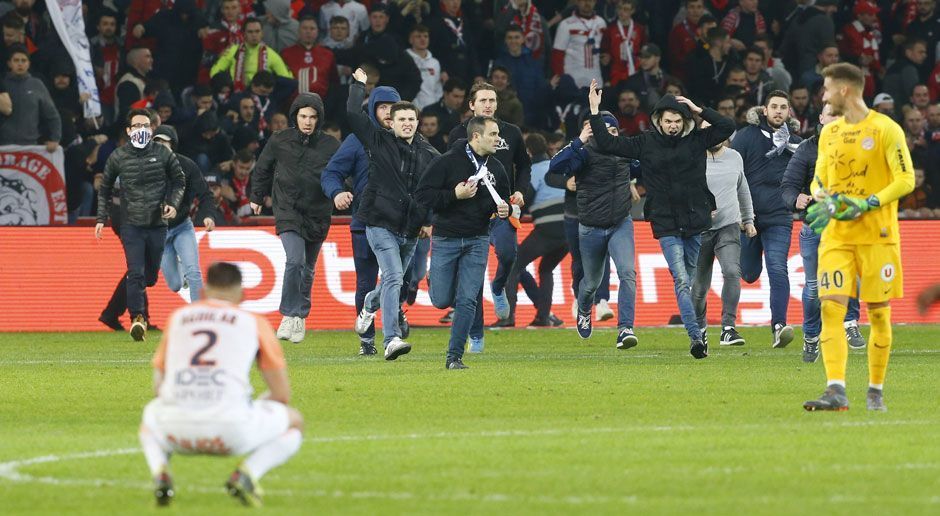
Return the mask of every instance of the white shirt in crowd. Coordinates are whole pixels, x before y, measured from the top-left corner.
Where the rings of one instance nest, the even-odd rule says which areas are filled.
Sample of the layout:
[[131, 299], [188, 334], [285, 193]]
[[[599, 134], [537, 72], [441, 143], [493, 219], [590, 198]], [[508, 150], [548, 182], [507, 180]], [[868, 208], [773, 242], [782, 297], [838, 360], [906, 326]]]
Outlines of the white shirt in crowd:
[[430, 51], [425, 51], [425, 57], [422, 57], [410, 48], [405, 50], [413, 60], [421, 73], [422, 81], [419, 93], [412, 102], [420, 109], [424, 109], [427, 106], [437, 103], [443, 96], [443, 87], [440, 76], [441, 71], [439, 61], [432, 55]]
[[349, 20], [349, 29], [348, 46], [352, 46], [359, 32], [368, 30], [370, 26], [368, 13], [364, 5], [353, 0], [348, 0], [344, 2], [340, 2], [333, 0], [321, 6], [320, 13], [320, 29], [322, 34], [328, 34], [330, 21], [335, 15], [340, 15]]
[[601, 74], [600, 53], [601, 41], [607, 24], [602, 17], [596, 15], [588, 19], [573, 14], [559, 23], [554, 42], [553, 49], [565, 52], [564, 63], [564, 70], [566, 74], [571, 76], [578, 87], [585, 88], [589, 86], [592, 79], [597, 80], [598, 84], [603, 84], [603, 79]]

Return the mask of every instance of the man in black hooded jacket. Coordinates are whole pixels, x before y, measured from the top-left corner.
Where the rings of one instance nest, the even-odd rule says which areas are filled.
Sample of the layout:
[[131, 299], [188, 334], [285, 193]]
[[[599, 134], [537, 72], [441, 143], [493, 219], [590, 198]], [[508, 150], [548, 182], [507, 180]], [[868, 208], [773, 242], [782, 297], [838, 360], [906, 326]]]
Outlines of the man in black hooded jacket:
[[291, 127], [272, 135], [259, 158], [251, 175], [250, 207], [255, 214], [261, 214], [265, 196], [271, 195], [276, 229], [286, 253], [286, 268], [283, 281], [280, 308], [283, 318], [277, 332], [278, 338], [298, 343], [304, 339], [306, 322], [311, 306], [311, 292], [318, 253], [330, 227], [333, 201], [324, 195], [320, 183], [321, 173], [339, 146], [338, 140], [320, 131], [320, 122], [324, 120], [323, 102], [317, 94], [306, 93], [298, 96], [291, 105], [289, 117]]
[[[601, 92], [593, 80], [589, 92], [592, 132], [600, 151], [639, 160], [642, 165], [647, 198], [644, 208], [644, 218], [651, 222], [654, 237], [658, 240], [674, 280], [676, 296], [682, 320], [690, 339], [690, 352], [695, 359], [707, 357], [707, 346], [704, 342], [696, 318], [691, 295], [691, 282], [694, 277], [700, 246], [700, 234], [712, 226], [712, 213], [716, 208], [714, 196], [709, 191], [706, 178], [705, 151], [729, 138], [735, 128], [733, 121], [708, 108], [702, 109], [685, 97], [663, 96], [656, 105], [651, 115], [653, 129], [632, 137], [610, 135], [599, 111]], [[692, 114], [698, 114], [712, 125], [704, 130], [696, 129]]]

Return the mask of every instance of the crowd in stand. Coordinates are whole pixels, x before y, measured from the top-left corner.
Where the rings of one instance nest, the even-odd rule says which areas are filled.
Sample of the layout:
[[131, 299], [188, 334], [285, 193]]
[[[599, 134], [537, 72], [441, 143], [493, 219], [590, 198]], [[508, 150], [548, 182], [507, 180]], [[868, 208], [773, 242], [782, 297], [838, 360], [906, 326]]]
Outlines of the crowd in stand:
[[94, 196], [107, 156], [122, 143], [125, 116], [131, 108], [150, 107], [179, 132], [180, 150], [216, 181], [216, 202], [224, 214], [223, 224], [236, 224], [251, 216], [247, 196], [248, 173], [272, 133], [288, 126], [287, 109], [298, 93], [317, 93], [325, 102], [324, 130], [340, 139], [350, 132], [344, 108], [353, 70], [361, 66], [369, 74], [366, 95], [376, 86], [390, 86], [421, 110], [419, 131], [440, 151], [445, 151], [451, 129], [471, 115], [467, 95], [473, 84], [484, 79], [497, 89], [497, 117], [529, 133], [562, 134], [567, 142], [578, 135], [587, 109], [585, 90], [592, 79], [605, 86], [602, 107], [614, 114], [623, 134], [632, 135], [650, 128], [649, 112], [663, 94], [681, 94], [735, 119], [739, 127], [746, 127], [749, 108], [762, 105], [769, 92], [779, 89], [790, 93], [799, 136], [813, 136], [822, 104], [822, 68], [840, 60], [860, 65], [866, 74], [865, 100], [902, 124], [917, 170], [917, 189], [901, 203], [902, 217], [919, 218], [940, 215], [940, 66], [936, 63], [940, 41], [940, 11], [935, 0], [544, 0], [441, 0], [361, 0], [93, 0], [82, 3], [103, 116], [86, 120], [73, 66], [41, 2], [16, 0], [0, 3], [4, 36], [3, 55], [7, 70], [0, 87], [0, 144], [38, 144], [65, 148], [70, 219], [94, 214]]

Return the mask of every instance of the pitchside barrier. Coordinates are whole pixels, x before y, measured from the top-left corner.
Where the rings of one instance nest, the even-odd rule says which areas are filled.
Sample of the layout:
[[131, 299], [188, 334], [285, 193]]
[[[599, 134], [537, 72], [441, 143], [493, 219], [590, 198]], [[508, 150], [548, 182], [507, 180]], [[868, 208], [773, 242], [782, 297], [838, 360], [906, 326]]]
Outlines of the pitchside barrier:
[[[94, 240], [92, 227], [0, 227], [0, 331], [82, 331], [106, 329], [97, 319], [124, 273], [125, 263], [119, 239], [108, 229], [102, 242]], [[243, 308], [266, 315], [273, 325], [279, 323], [280, 284], [285, 270], [285, 253], [272, 227], [239, 227], [197, 232], [202, 271], [212, 262], [223, 260], [237, 263], [243, 271], [245, 284]], [[356, 315], [354, 306], [355, 278], [352, 249], [348, 225], [334, 224], [317, 261], [311, 313], [306, 322], [308, 328], [351, 330]], [[940, 280], [937, 268], [940, 255], [940, 221], [901, 221], [902, 257], [905, 279], [905, 298], [893, 303], [893, 321], [907, 323], [940, 322], [940, 309], [923, 318], [917, 314], [914, 300], [923, 287]], [[636, 327], [659, 326], [678, 322], [678, 312], [669, 271], [647, 223], [636, 222]], [[766, 325], [770, 323], [769, 283], [765, 272], [756, 283], [743, 285], [737, 321], [742, 325]], [[798, 324], [802, 318], [800, 298], [804, 279], [799, 250], [799, 222], [794, 226], [789, 262], [790, 294], [789, 323]], [[185, 304], [190, 296], [187, 290], [175, 294], [168, 289], [161, 275], [156, 286], [148, 290], [152, 321], [162, 326], [172, 310]], [[570, 256], [554, 271], [553, 311], [571, 326]], [[426, 284], [422, 281], [415, 305], [406, 308], [409, 321], [414, 326], [437, 326], [443, 312], [431, 306]], [[720, 316], [721, 271], [716, 261], [708, 303], [709, 324], [717, 324]], [[532, 304], [520, 288], [516, 324], [522, 327], [535, 317]], [[491, 291], [484, 287], [485, 321], [494, 321]], [[618, 279], [612, 263], [610, 303], [616, 312]], [[524, 224], [519, 233], [520, 241], [530, 232], [532, 224]], [[490, 256], [488, 278], [495, 272], [495, 257]], [[615, 326], [616, 319], [598, 325]]]

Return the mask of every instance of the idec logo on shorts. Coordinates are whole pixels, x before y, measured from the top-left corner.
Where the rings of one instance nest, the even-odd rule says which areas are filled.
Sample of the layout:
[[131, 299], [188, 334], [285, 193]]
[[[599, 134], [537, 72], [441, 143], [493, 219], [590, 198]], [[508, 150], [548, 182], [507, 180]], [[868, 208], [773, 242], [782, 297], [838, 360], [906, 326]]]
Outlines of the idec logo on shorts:
[[46, 152], [44, 148], [36, 147], [7, 146], [0, 148], [0, 225], [11, 226], [56, 225], [65, 225], [68, 221], [62, 152], [59, 148], [52, 154]]

